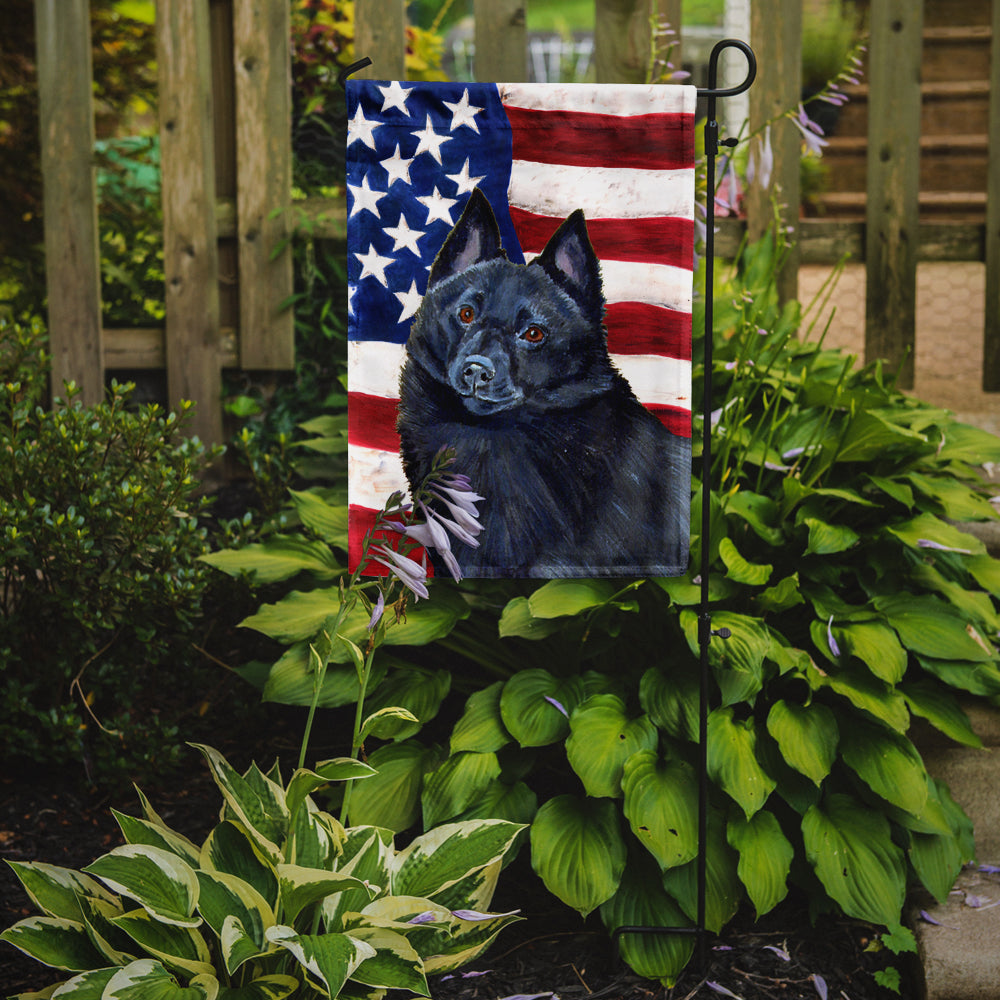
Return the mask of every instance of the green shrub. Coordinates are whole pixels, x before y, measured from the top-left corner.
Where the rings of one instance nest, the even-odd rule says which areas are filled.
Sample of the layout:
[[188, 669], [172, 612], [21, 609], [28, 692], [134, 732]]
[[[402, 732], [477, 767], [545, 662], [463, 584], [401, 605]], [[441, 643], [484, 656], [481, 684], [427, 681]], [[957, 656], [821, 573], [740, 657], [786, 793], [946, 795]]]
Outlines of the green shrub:
[[[710, 644], [708, 885], [707, 926], [717, 932], [744, 902], [765, 914], [795, 886], [808, 895], [815, 912], [834, 909], [908, 935], [898, 924], [907, 885], [917, 882], [942, 899], [973, 852], [970, 823], [943, 785], [929, 777], [908, 733], [913, 717], [923, 718], [961, 745], [980, 745], [957, 697], [999, 695], [1000, 563], [954, 522], [995, 518], [976, 465], [1000, 459], [1000, 440], [899, 392], [877, 362], [858, 369], [851, 358], [807, 339], [800, 305], [779, 306], [773, 280], [783, 251], [769, 238], [749, 247], [715, 290], [711, 538], [702, 539], [700, 465], [693, 482], [692, 568], [685, 577], [633, 581], [466, 581], [458, 588], [439, 583], [396, 633], [394, 657], [369, 688], [369, 703], [402, 706], [418, 718], [367, 750], [379, 774], [356, 789], [351, 816], [395, 829], [485, 816], [530, 822], [532, 862], [550, 891], [583, 914], [598, 910], [609, 929], [632, 924], [691, 924], [696, 915], [699, 616], [701, 547], [710, 545], [712, 625], [733, 634]], [[293, 498], [311, 542], [288, 530], [242, 554], [266, 580], [289, 579], [289, 593], [245, 622], [289, 645], [278, 664], [252, 672], [268, 699], [305, 704], [312, 693], [307, 645], [335, 597], [344, 521], [332, 508], [319, 518], [309, 494]], [[673, 981], [692, 952], [689, 937], [625, 936], [622, 953], [640, 974]], [[451, 691], [472, 693], [446, 739], [448, 754], [418, 736]], [[327, 704], [349, 704], [357, 688], [347, 659], [326, 676]], [[700, 454], [701, 360], [696, 340], [694, 452]], [[432, 641], [424, 653], [405, 647]]]
[[335, 997], [379, 999], [391, 988], [428, 997], [427, 974], [451, 971], [477, 957], [517, 914], [487, 912], [503, 861], [522, 828], [505, 822], [451, 824], [397, 849], [389, 830], [360, 826], [347, 829], [316, 805], [310, 795], [329, 783], [370, 778], [373, 769], [355, 759], [339, 758], [296, 770], [285, 786], [276, 766], [265, 774], [255, 765], [241, 775], [217, 752], [202, 746], [225, 805], [219, 822], [200, 846], [168, 827], [141, 795], [144, 819], [115, 813], [126, 842], [79, 872], [47, 864], [16, 862], [10, 865], [41, 913], [5, 929], [1, 938], [52, 968], [73, 974], [59, 990], [59, 995], [85, 997], [177, 997], [228, 1000]]
[[3, 674], [0, 738], [5, 758], [62, 763], [83, 758], [89, 767], [109, 772], [151, 755], [176, 752], [176, 737], [168, 718], [157, 713], [157, 684], [165, 686], [191, 662], [187, 638], [197, 623], [207, 574], [196, 558], [207, 550], [206, 533], [197, 520], [205, 504], [193, 498], [208, 455], [203, 445], [185, 434], [187, 404], [178, 416], [153, 406], [129, 408], [130, 386], [113, 385], [104, 403], [83, 407], [72, 384], [51, 409], [43, 409], [45, 366], [40, 325], [0, 323], [0, 588], [0, 670]]

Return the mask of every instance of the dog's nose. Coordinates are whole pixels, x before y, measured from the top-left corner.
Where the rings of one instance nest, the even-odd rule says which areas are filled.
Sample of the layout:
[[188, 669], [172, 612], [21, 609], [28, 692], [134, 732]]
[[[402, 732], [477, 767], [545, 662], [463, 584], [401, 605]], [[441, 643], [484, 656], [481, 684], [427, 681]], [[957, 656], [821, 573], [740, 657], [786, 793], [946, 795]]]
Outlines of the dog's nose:
[[461, 370], [462, 381], [470, 391], [474, 391], [478, 384], [490, 382], [495, 376], [496, 372], [494, 364], [488, 357], [480, 355], [471, 355], [465, 361]]

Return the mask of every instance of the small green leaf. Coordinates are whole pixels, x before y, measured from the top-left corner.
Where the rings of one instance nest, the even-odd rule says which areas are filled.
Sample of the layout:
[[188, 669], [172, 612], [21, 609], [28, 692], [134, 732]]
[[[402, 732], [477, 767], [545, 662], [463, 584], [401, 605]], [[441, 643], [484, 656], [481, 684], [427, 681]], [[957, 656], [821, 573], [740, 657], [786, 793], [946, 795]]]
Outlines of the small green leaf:
[[777, 783], [763, 770], [756, 758], [756, 733], [753, 717], [740, 722], [734, 719], [732, 706], [713, 710], [708, 718], [708, 773], [712, 780], [738, 803], [748, 819], [760, 809]]
[[249, 575], [256, 584], [269, 584], [289, 579], [299, 573], [306, 572], [321, 580], [330, 580], [346, 571], [339, 565], [327, 544], [295, 536], [273, 535], [266, 542], [249, 544], [237, 549], [222, 550], [201, 556], [201, 560], [232, 576]]
[[500, 700], [501, 715], [504, 726], [523, 747], [548, 745], [564, 738], [569, 730], [569, 716], [583, 698], [583, 685], [579, 677], [559, 679], [543, 669], [528, 669], [517, 673], [505, 683]]
[[739, 852], [737, 872], [755, 908], [758, 919], [776, 906], [788, 893], [787, 881], [795, 851], [784, 834], [775, 816], [769, 811], [761, 810], [751, 818], [736, 817], [728, 823], [727, 838], [730, 846]]
[[160, 962], [149, 959], [140, 959], [117, 971], [108, 982], [101, 1000], [214, 1000], [218, 996], [219, 984], [213, 975], [206, 974], [198, 975], [192, 979], [187, 987], [181, 987], [173, 976]]
[[605, 799], [581, 799], [567, 794], [548, 799], [540, 808], [532, 825], [530, 837], [532, 866], [551, 893], [585, 916], [608, 899], [617, 891], [626, 864], [626, 847], [621, 835], [615, 803]]
[[333, 933], [318, 935], [298, 935], [291, 926], [278, 925], [268, 929], [267, 937], [270, 942], [289, 951], [295, 958], [301, 967], [327, 991], [329, 996], [339, 996], [342, 988], [363, 961], [375, 957], [377, 951], [371, 945], [347, 934]]
[[500, 638], [516, 637], [535, 640], [545, 638], [563, 629], [563, 624], [557, 619], [547, 619], [537, 618], [532, 615], [528, 599], [524, 597], [517, 597], [510, 600], [504, 608], [499, 621], [498, 633]]
[[9, 865], [36, 907], [48, 916], [66, 919], [79, 922], [84, 918], [79, 900], [81, 896], [89, 896], [112, 903], [116, 900], [97, 880], [74, 870], [38, 862], [7, 861]]
[[161, 922], [141, 908], [112, 918], [111, 922], [131, 938], [145, 951], [161, 961], [170, 969], [183, 971], [188, 976], [211, 975], [214, 970], [206, 941], [196, 929]]
[[806, 517], [804, 522], [808, 528], [808, 542], [805, 555], [831, 555], [845, 551], [857, 543], [860, 536], [852, 529], [845, 525], [836, 525], [827, 523], [816, 518]]
[[455, 725], [451, 737], [450, 746], [452, 754], [461, 751], [495, 752], [510, 742], [511, 738], [503, 724], [500, 709], [500, 697], [503, 687], [503, 681], [498, 681], [474, 693], [468, 698], [463, 715]]
[[425, 828], [429, 828], [456, 817], [470, 806], [500, 774], [501, 769], [495, 753], [460, 752], [452, 755], [436, 770], [426, 776], [421, 800]]
[[836, 720], [831, 710], [820, 703], [813, 702], [805, 706], [779, 699], [773, 705], [768, 715], [767, 730], [778, 743], [783, 758], [792, 767], [809, 778], [818, 786], [831, 770], [835, 759], [839, 736]]
[[601, 606], [608, 602], [620, 588], [615, 582], [607, 580], [575, 579], [558, 579], [547, 582], [528, 597], [529, 610], [534, 618], [547, 619], [573, 615]]
[[699, 678], [690, 661], [681, 661], [672, 664], [669, 674], [659, 667], [650, 667], [640, 679], [639, 704], [657, 726], [676, 739], [697, 742], [699, 727]]
[[350, 804], [350, 818], [352, 825], [369, 825], [401, 832], [414, 824], [420, 816], [420, 796], [425, 772], [435, 766], [438, 760], [436, 752], [410, 740], [381, 747], [369, 756], [369, 763], [377, 772], [373, 777], [362, 782], [352, 789]]
[[927, 798], [927, 775], [920, 755], [906, 736], [864, 721], [855, 717], [851, 721], [848, 738], [841, 742], [840, 752], [845, 762], [875, 793], [905, 811], [917, 815], [921, 813]]
[[289, 493], [296, 511], [303, 524], [311, 530], [325, 542], [346, 549], [347, 539], [348, 507], [342, 504], [338, 505], [330, 504], [315, 490], [299, 491], [289, 489]]
[[283, 917], [293, 922], [304, 908], [322, 900], [331, 895], [350, 889], [367, 889], [361, 880], [341, 872], [327, 871], [280, 863], [277, 867], [281, 897]]
[[874, 599], [875, 605], [897, 632], [904, 646], [918, 654], [942, 660], [968, 660], [974, 662], [983, 662], [996, 659], [996, 652], [970, 622], [950, 606], [932, 596], [882, 595]]
[[975, 748], [983, 747], [982, 740], [974, 730], [968, 716], [951, 691], [934, 681], [928, 679], [909, 681], [899, 687], [911, 712], [925, 719], [950, 738], [963, 745]]
[[102, 967], [107, 963], [95, 949], [82, 923], [63, 918], [35, 916], [20, 921], [0, 933], [0, 940], [7, 942], [41, 963], [54, 968], [70, 971], [81, 971]]
[[730, 538], [724, 536], [719, 543], [719, 555], [727, 569], [727, 576], [736, 582], [750, 586], [762, 586], [768, 582], [773, 570], [773, 564], [754, 564], [747, 561], [740, 553]]

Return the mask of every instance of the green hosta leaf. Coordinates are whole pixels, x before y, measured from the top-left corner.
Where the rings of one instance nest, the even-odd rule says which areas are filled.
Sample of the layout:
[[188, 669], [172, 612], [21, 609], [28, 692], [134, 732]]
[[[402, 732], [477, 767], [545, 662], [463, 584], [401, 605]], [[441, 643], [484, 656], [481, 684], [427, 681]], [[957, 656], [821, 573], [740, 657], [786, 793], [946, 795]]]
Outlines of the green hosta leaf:
[[[262, 700], [281, 704], [310, 706], [316, 696], [315, 690], [316, 676], [310, 659], [310, 646], [308, 642], [300, 642], [291, 645], [271, 667], [263, 684]], [[323, 676], [316, 707], [335, 708], [356, 702], [360, 691], [357, 674], [353, 666], [341, 666], [331, 663]], [[387, 657], [379, 656], [374, 662], [368, 687], [376, 687], [386, 675]], [[341, 651], [345, 648], [342, 643], [337, 645]]]
[[641, 678], [639, 692], [639, 704], [658, 727], [674, 738], [682, 740], [697, 741], [699, 729], [699, 679], [692, 663], [678, 662], [672, 666], [669, 674], [657, 667], [649, 668]]
[[534, 618], [546, 619], [579, 614], [590, 609], [604, 605], [613, 597], [620, 588], [615, 582], [608, 580], [578, 579], [555, 579], [544, 584], [530, 595], [528, 599], [529, 610]]
[[832, 794], [822, 803], [810, 808], [803, 819], [802, 828], [807, 858], [827, 892], [841, 907], [848, 916], [888, 926], [899, 923], [905, 892], [905, 867], [902, 852], [892, 841], [889, 823], [882, 814], [843, 794]]
[[968, 660], [974, 662], [983, 662], [997, 658], [995, 651], [976, 629], [951, 607], [930, 596], [883, 595], [875, 598], [874, 602], [877, 609], [884, 614], [890, 624], [897, 632], [904, 646], [918, 654], [944, 660]]
[[[439, 932], [439, 944], [425, 957], [424, 968], [427, 974], [448, 972], [468, 964], [484, 952], [503, 928], [521, 919], [516, 912], [494, 915], [487, 919], [466, 920], [455, 917], [446, 938], [444, 932]], [[455, 913], [463, 913], [461, 909], [456, 908]]]
[[350, 803], [350, 818], [352, 825], [368, 825], [386, 828], [395, 832], [401, 832], [414, 824], [420, 816], [420, 797], [425, 773], [437, 765], [439, 758], [436, 751], [425, 747], [415, 741], [406, 741], [381, 747], [369, 756], [369, 762], [377, 771], [376, 775], [352, 788]]
[[304, 908], [329, 896], [350, 889], [358, 889], [367, 890], [362, 881], [350, 875], [332, 871], [324, 871], [295, 865], [279, 864], [277, 868], [281, 895], [283, 917], [294, 922]]
[[498, 681], [468, 697], [463, 715], [454, 726], [450, 743], [451, 752], [470, 751], [483, 753], [494, 752], [509, 743], [512, 738], [503, 725], [500, 709], [500, 697], [503, 687], [503, 681]]
[[965, 860], [957, 838], [952, 834], [928, 834], [915, 832], [910, 834], [909, 859], [921, 882], [939, 903], [945, 903]]
[[202, 847], [199, 868], [211, 872], [219, 872], [232, 875], [249, 884], [273, 907], [277, 905], [277, 876], [272, 865], [254, 842], [243, 825], [229, 821], [223, 821], [211, 832]]
[[585, 916], [612, 896], [617, 890], [625, 867], [626, 849], [622, 838], [615, 804], [605, 799], [580, 799], [566, 794], [549, 799], [541, 806], [530, 830], [532, 866], [552, 893]]
[[522, 746], [544, 746], [563, 739], [569, 731], [569, 716], [584, 697], [582, 680], [577, 677], [559, 679], [543, 669], [529, 669], [517, 673], [505, 683], [500, 700], [501, 715], [504, 726]]
[[117, 967], [109, 967], [85, 972], [71, 978], [57, 987], [50, 987], [41, 993], [17, 994], [9, 1000], [43, 1000], [43, 998], [55, 997], [59, 1000], [102, 1000], [106, 986], [120, 969]]
[[935, 659], [931, 657], [918, 656], [917, 659], [923, 670], [950, 686], [976, 695], [987, 696], [1000, 695], [1000, 669], [991, 662], [974, 663], [969, 661], [951, 661]]
[[199, 932], [191, 928], [162, 923], [149, 915], [145, 910], [138, 909], [113, 918], [112, 923], [123, 931], [147, 952], [172, 969], [182, 970], [186, 975], [209, 975], [213, 973], [210, 953], [203, 937]]
[[169, 851], [193, 866], [197, 865], [200, 851], [188, 838], [158, 823], [129, 816], [112, 809], [113, 814], [127, 842], [131, 844], [143, 844]]
[[329, 580], [345, 572], [344, 567], [340, 566], [327, 544], [297, 536], [272, 535], [264, 543], [252, 543], [235, 550], [223, 550], [206, 554], [198, 558], [231, 576], [249, 575], [256, 584], [267, 584], [289, 579], [302, 572], [306, 572], [322, 580]]
[[[655, 927], [687, 927], [691, 923], [678, 905], [663, 889], [654, 866], [637, 856], [630, 859], [617, 890], [611, 898], [601, 905], [600, 914], [606, 928], [612, 933], [620, 927], [650, 926]], [[620, 955], [638, 975], [659, 981], [669, 988], [690, 960], [694, 947], [694, 935], [625, 933], [619, 939]]]
[[784, 539], [779, 508], [772, 498], [745, 490], [741, 490], [726, 498], [725, 509], [727, 515], [734, 515], [742, 520], [764, 541], [772, 547], [779, 547]]
[[[699, 604], [701, 599], [701, 584], [693, 581], [693, 574], [689, 571], [687, 575], [675, 577], [663, 577], [653, 578], [652, 582], [669, 596], [672, 603], [681, 607], [687, 607]], [[736, 593], [739, 588], [735, 582], [719, 574], [712, 574], [709, 579], [709, 600], [715, 602], [724, 600]]]
[[988, 555], [981, 555], [971, 558], [965, 558], [964, 563], [965, 567], [971, 574], [979, 585], [994, 596], [1000, 596], [1000, 560]]
[[255, 938], [254, 933], [245, 926], [241, 920], [234, 915], [224, 917], [219, 935], [222, 956], [227, 970], [231, 975], [247, 962], [261, 957], [274, 949], [273, 945], [262, 946]]
[[260, 977], [245, 985], [238, 987], [223, 988], [219, 994], [218, 1000], [284, 1000], [293, 994], [300, 984], [299, 980], [287, 975], [274, 974]]
[[969, 718], [951, 691], [930, 680], [911, 681], [901, 685], [900, 689], [911, 712], [925, 719], [950, 738], [963, 745], [976, 748], [981, 747], [983, 742], [973, 729]]
[[804, 522], [808, 529], [808, 542], [805, 555], [830, 555], [845, 551], [857, 543], [860, 536], [852, 529], [845, 525], [834, 525], [815, 518], [806, 517]]
[[434, 899], [451, 886], [478, 871], [499, 862], [510, 848], [522, 827], [502, 820], [477, 820], [443, 825], [416, 837], [407, 848], [397, 854], [392, 875], [392, 892], [396, 894], [419, 896]]
[[376, 951], [371, 945], [347, 934], [337, 933], [318, 935], [299, 935], [289, 926], [278, 925], [267, 930], [267, 937], [270, 942], [289, 951], [314, 980], [327, 990], [331, 997], [338, 996], [345, 983], [365, 960], [375, 957]]
[[421, 800], [423, 811], [424, 827], [429, 828], [456, 817], [471, 805], [500, 774], [501, 770], [495, 753], [462, 752], [451, 756], [436, 770], [426, 776]]
[[690, 766], [678, 760], [660, 760], [653, 750], [637, 752], [625, 762], [622, 783], [624, 798], [624, 813], [635, 836], [656, 860], [662, 870], [688, 863], [698, 852], [697, 782]]
[[298, 809], [283, 852], [287, 863], [313, 868], [328, 869], [338, 867], [337, 860], [345, 835], [344, 829], [336, 819], [318, 809], [311, 800], [307, 800], [304, 808]]
[[895, 501], [909, 510], [914, 506], [913, 490], [903, 482], [885, 477], [869, 475], [864, 478]]
[[778, 613], [789, 609], [805, 602], [800, 590], [799, 576], [797, 572], [789, 576], [785, 577], [775, 585], [766, 589], [754, 598], [757, 607], [764, 613]]
[[570, 765], [581, 780], [588, 795], [596, 797], [620, 798], [623, 766], [628, 758], [638, 750], [654, 750], [658, 741], [658, 731], [647, 715], [631, 720], [626, 715], [624, 702], [615, 695], [593, 695], [575, 709], [570, 720], [571, 733], [566, 742], [566, 754]]
[[288, 815], [283, 788], [268, 779], [255, 783], [238, 774], [218, 752], [205, 745], [192, 744], [203, 753], [210, 766], [214, 779], [228, 806], [249, 832], [267, 858], [275, 863], [280, 856], [279, 846], [287, 831]]
[[878, 795], [907, 812], [919, 815], [927, 799], [927, 775], [920, 756], [909, 739], [901, 734], [879, 727], [855, 718], [851, 721], [849, 737], [841, 742], [840, 752], [845, 762]]
[[835, 673], [823, 674], [814, 666], [807, 671], [807, 680], [814, 689], [825, 687], [848, 700], [852, 704], [884, 722], [898, 732], [905, 732], [909, 724], [909, 714], [901, 694], [883, 682], [872, 676], [869, 671], [850, 667], [839, 668]]
[[95, 879], [74, 870], [38, 862], [7, 861], [36, 907], [48, 916], [59, 917], [78, 922], [83, 918], [79, 897], [88, 896], [114, 903], [116, 899]]
[[911, 548], [920, 549], [924, 547], [921, 543], [931, 542], [935, 545], [975, 555], [985, 555], [985, 546], [983, 542], [971, 535], [929, 513], [922, 513], [916, 517], [901, 523], [889, 526], [885, 529]]
[[[391, 831], [365, 826], [356, 826], [348, 831], [338, 866], [341, 874], [353, 876], [377, 891], [387, 891], [390, 881], [391, 858], [393, 850]], [[343, 918], [346, 913], [356, 913], [367, 907], [371, 901], [371, 892], [366, 889], [347, 889], [322, 901], [322, 911], [326, 930], [347, 930], [343, 925]]]
[[314, 770], [304, 769], [297, 769], [289, 782], [285, 797], [287, 808], [290, 814], [296, 813], [307, 797], [320, 788], [334, 781], [356, 780], [370, 778], [377, 774], [376, 769], [361, 761], [348, 757], [329, 759], [318, 763]]
[[733, 708], [713, 709], [708, 718], [708, 773], [712, 780], [738, 803], [748, 818], [760, 809], [777, 784], [765, 771], [758, 762], [756, 754], [757, 737], [753, 718], [738, 722], [733, 717]]
[[758, 919], [779, 903], [788, 894], [787, 880], [795, 850], [783, 833], [775, 815], [762, 809], [749, 820], [739, 816], [730, 821], [727, 828], [727, 841], [739, 854], [737, 872], [755, 908]]
[[[239, 921], [239, 939], [249, 939], [252, 946], [252, 953], [233, 960], [234, 953], [232, 947], [224, 949], [228, 972], [232, 975], [243, 961], [265, 950], [264, 930], [275, 923], [275, 917], [270, 905], [251, 885], [233, 876], [217, 872], [198, 871], [198, 877], [200, 886], [199, 911], [211, 928], [224, 943], [224, 926], [228, 920]], [[230, 929], [229, 936], [234, 934]]]
[[893, 423], [869, 410], [859, 412], [852, 421], [842, 441], [836, 457], [837, 462], [863, 462], [878, 458], [890, 448], [926, 444], [926, 438], [920, 434]]
[[538, 811], [537, 795], [523, 782], [508, 784], [501, 780], [497, 780], [490, 783], [473, 803], [456, 818], [462, 820], [496, 818], [519, 824], [529, 825]]
[[451, 675], [448, 671], [411, 668], [394, 670], [374, 691], [366, 702], [366, 708], [372, 711], [388, 708], [401, 708], [410, 712], [417, 721], [387, 720], [381, 724], [379, 735], [382, 739], [392, 738], [398, 741], [409, 738], [417, 733], [422, 725], [435, 717], [443, 700], [450, 690]]
[[365, 960], [351, 975], [352, 980], [373, 987], [388, 989], [403, 989], [422, 996], [430, 996], [421, 957], [403, 935], [385, 928], [360, 926], [351, 930], [351, 936], [372, 946], [375, 950], [375, 955]]
[[861, 622], [832, 627], [833, 631], [842, 651], [856, 657], [866, 664], [873, 675], [891, 685], [897, 684], [906, 672], [907, 654], [893, 630], [877, 622]]
[[[714, 811], [709, 813], [706, 850], [706, 895], [705, 926], [714, 933], [719, 933], [724, 925], [732, 918], [744, 896], [744, 890], [737, 873], [737, 855], [727, 844], [725, 823], [721, 814]], [[662, 876], [664, 888], [679, 904], [686, 915], [692, 920], [697, 920], [698, 900], [698, 859], [668, 870]]]
[[[716, 631], [727, 627], [732, 634], [727, 638], [713, 637], [708, 650], [708, 658], [723, 695], [724, 704], [729, 705], [744, 701], [751, 701], [763, 685], [763, 665], [771, 646], [770, 634], [762, 622], [749, 616], [728, 612], [715, 612], [712, 616], [712, 628]], [[682, 611], [680, 620], [693, 655], [700, 656], [697, 615], [690, 611]]]
[[755, 564], [748, 561], [741, 555], [736, 546], [727, 536], [719, 541], [719, 555], [727, 569], [727, 576], [736, 582], [750, 586], [762, 586], [768, 582], [773, 570], [773, 564]]
[[304, 525], [326, 542], [346, 550], [347, 543], [348, 507], [342, 504], [338, 505], [330, 504], [318, 493], [312, 490], [298, 491], [290, 489], [289, 494], [296, 512]]
[[365, 718], [359, 733], [360, 740], [365, 740], [370, 736], [385, 740], [391, 739], [398, 734], [400, 738], [404, 738], [417, 732], [421, 726], [421, 722], [419, 718], [406, 708], [395, 706], [378, 709]]
[[498, 633], [500, 638], [515, 637], [538, 640], [542, 639], [562, 630], [564, 624], [556, 619], [544, 619], [533, 617], [527, 597], [516, 597], [509, 601], [504, 608], [499, 621], [499, 629]]
[[219, 982], [210, 974], [198, 975], [185, 987], [180, 986], [174, 976], [155, 960], [140, 959], [117, 971], [108, 982], [101, 1000], [216, 1000], [219, 994]]
[[938, 460], [942, 462], [957, 461], [977, 466], [985, 462], [1000, 462], [1000, 448], [996, 435], [983, 429], [954, 421], [950, 421], [943, 436], [943, 442], [937, 454]]
[[994, 636], [1000, 631], [1000, 619], [990, 594], [981, 591], [969, 589], [967, 585], [960, 584], [948, 579], [932, 565], [926, 562], [914, 567], [910, 578], [917, 586], [913, 589], [924, 589], [938, 594], [964, 616]]
[[154, 918], [164, 923], [184, 927], [195, 927], [202, 921], [195, 913], [199, 892], [198, 880], [191, 866], [171, 852], [146, 845], [129, 844], [114, 849], [88, 866], [85, 871], [98, 877], [113, 891], [136, 901]]
[[952, 521], [994, 520], [996, 513], [987, 499], [953, 477], [943, 476], [927, 476], [917, 473], [910, 473], [906, 477], [917, 489], [923, 495], [939, 505], [944, 517]]
[[791, 767], [810, 778], [817, 787], [830, 772], [836, 757], [839, 733], [834, 713], [826, 706], [816, 702], [804, 706], [778, 699], [773, 705], [767, 718], [767, 729], [778, 744], [783, 758]]
[[71, 971], [80, 971], [105, 966], [105, 960], [95, 949], [83, 924], [66, 918], [35, 916], [20, 921], [0, 933], [0, 940], [7, 942], [40, 962], [54, 968]]

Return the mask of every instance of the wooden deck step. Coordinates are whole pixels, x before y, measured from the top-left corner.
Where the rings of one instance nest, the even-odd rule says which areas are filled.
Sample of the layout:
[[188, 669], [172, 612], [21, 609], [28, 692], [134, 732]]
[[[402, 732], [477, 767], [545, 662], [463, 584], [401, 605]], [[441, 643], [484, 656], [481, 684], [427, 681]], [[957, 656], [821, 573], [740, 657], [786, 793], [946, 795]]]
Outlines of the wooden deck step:
[[[986, 202], [986, 192], [920, 191], [919, 204], [920, 217], [927, 220], [946, 219], [952, 221], [982, 222], [985, 216]], [[866, 217], [867, 196], [863, 191], [838, 192], [834, 191], [818, 196], [816, 200], [825, 217], [862, 220]]]
[[[990, 85], [988, 80], [941, 80], [922, 83], [921, 135], [946, 135], [959, 130], [964, 134], [988, 131]], [[846, 89], [850, 101], [843, 107], [837, 129], [837, 135], [866, 135], [867, 129], [869, 88], [866, 82]]]

